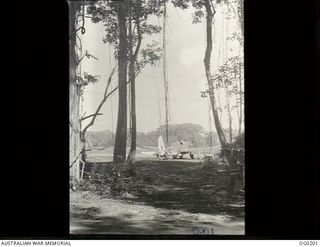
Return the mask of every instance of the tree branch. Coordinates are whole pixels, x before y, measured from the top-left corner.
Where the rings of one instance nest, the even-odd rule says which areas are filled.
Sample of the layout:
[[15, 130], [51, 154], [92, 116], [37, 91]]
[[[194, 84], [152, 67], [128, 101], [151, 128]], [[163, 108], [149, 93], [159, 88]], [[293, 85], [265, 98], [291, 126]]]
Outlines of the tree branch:
[[[117, 86], [109, 92], [106, 96], [106, 98], [107, 98], [115, 92], [118, 88], [118, 86]], [[136, 79], [139, 74], [140, 74], [141, 70], [140, 70], [136, 73], [135, 77]], [[127, 81], [127, 85], [130, 84], [130, 81]], [[142, 68], [145, 66], [144, 64]]]
[[82, 121], [91, 117], [98, 115], [103, 115], [103, 113], [96, 113], [86, 116], [82, 117], [81, 120]]
[[210, 0], [209, 3], [210, 3], [212, 14], [211, 12], [212, 16], [213, 17], [216, 13], [216, 11], [214, 7], [213, 2]]
[[76, 66], [77, 68], [85, 56], [84, 54], [79, 60], [79, 61], [76, 62]]
[[139, 14], [137, 14], [136, 17], [136, 24], [138, 37], [138, 41], [135, 51], [133, 55], [133, 61], [135, 62], [137, 58], [138, 53], [141, 45], [142, 37], [140, 26]]
[[108, 91], [112, 78], [113, 75], [117, 67], [118, 66], [115, 66], [112, 71], [108, 79], [108, 82], [104, 93], [104, 97], [106, 97]]
[[98, 106], [95, 113], [91, 115], [93, 115], [93, 116], [91, 120], [88, 124], [84, 129], [82, 132], [82, 134], [81, 138], [84, 139], [86, 131], [87, 131], [89, 127], [93, 125], [95, 121], [97, 116], [100, 115], [101, 115], [100, 110], [107, 99], [111, 93], [107, 94], [112, 78], [113, 75], [117, 67], [116, 65], [111, 72], [108, 79], [107, 85], [105, 89], [104, 96], [102, 100]]

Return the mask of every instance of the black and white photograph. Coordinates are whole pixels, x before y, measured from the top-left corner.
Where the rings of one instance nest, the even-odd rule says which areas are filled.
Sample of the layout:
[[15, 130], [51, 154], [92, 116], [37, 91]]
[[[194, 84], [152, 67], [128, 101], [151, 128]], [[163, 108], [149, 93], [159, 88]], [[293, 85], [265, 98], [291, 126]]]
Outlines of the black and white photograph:
[[245, 93], [243, 0], [124, 0], [116, 1], [107, 0], [103, 1], [68, 1], [69, 9], [69, 133], [70, 235], [115, 235], [245, 235], [245, 116], [244, 111]]

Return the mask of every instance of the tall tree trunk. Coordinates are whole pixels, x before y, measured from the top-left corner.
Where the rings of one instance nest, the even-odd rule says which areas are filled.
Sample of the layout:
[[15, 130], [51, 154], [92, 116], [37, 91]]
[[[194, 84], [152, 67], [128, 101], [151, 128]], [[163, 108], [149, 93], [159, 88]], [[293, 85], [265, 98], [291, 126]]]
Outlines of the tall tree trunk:
[[207, 38], [206, 36], [207, 44], [205, 54], [204, 63], [207, 81], [209, 86], [210, 96], [211, 105], [214, 118], [215, 127], [218, 135], [221, 146], [224, 150], [225, 146], [226, 148], [227, 142], [219, 119], [219, 115], [217, 109], [216, 111], [215, 92], [212, 78], [211, 77], [211, 73], [210, 62], [212, 50], [212, 25], [213, 17], [215, 13], [211, 6], [211, 0], [204, 0], [204, 4], [206, 9], [206, 30]]
[[126, 155], [126, 147], [127, 125], [127, 34], [126, 21], [127, 1], [123, 0], [118, 2], [118, 15], [119, 37], [118, 64], [118, 100], [118, 112], [117, 125], [115, 139], [113, 159], [115, 164], [120, 163], [125, 161]]
[[128, 157], [128, 163], [131, 164], [135, 164], [136, 154], [136, 135], [137, 137], [136, 128], [136, 112], [135, 93], [135, 80], [134, 75], [130, 82], [131, 84], [131, 119], [132, 123], [131, 138], [131, 142], [130, 151]]
[[81, 154], [81, 159], [85, 164], [86, 162], [86, 157], [87, 157], [86, 153], [87, 149], [85, 140], [81, 140], [81, 145], [82, 149]]
[[[129, 80], [131, 88], [131, 121], [132, 125], [131, 134], [131, 145], [129, 154], [127, 160], [129, 164], [135, 164], [136, 156], [136, 146], [137, 128], [136, 113], [135, 80], [135, 65], [140, 48], [141, 44], [142, 36], [140, 28], [139, 11], [139, 7], [137, 13], [135, 16], [135, 23], [136, 21], [138, 39], [136, 48], [133, 54], [133, 42], [131, 22], [132, 22], [132, 13], [130, 8], [130, 20], [129, 24], [130, 38], [130, 43], [129, 47], [130, 51], [130, 55], [129, 76]], [[131, 4], [130, 7], [131, 9]]]
[[[240, 112], [241, 108], [240, 99], [241, 94], [238, 92], [242, 91], [240, 89], [241, 88], [240, 83], [241, 83], [239, 77], [240, 79], [240, 74], [238, 79], [237, 74], [237, 68], [238, 67], [234, 66], [234, 80], [236, 84], [237, 89], [239, 88], [239, 91], [235, 93], [236, 99], [236, 108], [238, 120], [238, 136], [240, 136], [241, 132], [241, 128], [242, 116]], [[240, 62], [240, 58], [239, 56], [239, 60]]]
[[80, 171], [79, 162], [81, 150], [80, 135], [80, 114], [79, 110], [80, 100], [80, 86], [76, 82], [76, 74], [77, 60], [75, 48], [76, 44], [76, 17], [79, 10], [79, 3], [75, 1], [69, 1], [69, 127], [69, 165], [71, 169], [70, 174], [71, 178], [77, 182], [80, 177]]
[[[242, 132], [241, 127], [242, 127], [243, 117], [243, 106], [242, 89], [242, 72], [241, 59], [240, 61], [241, 56], [239, 56], [239, 75], [240, 97], [240, 110], [239, 127], [239, 136]], [[241, 38], [244, 42], [244, 0], [239, 0], [240, 16], [239, 16], [241, 28]], [[243, 49], [243, 45], [242, 48]], [[243, 52], [243, 50], [241, 51]]]
[[165, 99], [165, 143], [168, 147], [169, 141], [169, 115], [168, 96], [169, 91], [168, 86], [167, 70], [166, 53], [167, 50], [166, 45], [166, 21], [167, 15], [166, 11], [167, 3], [168, 2], [164, 1], [164, 5], [163, 22], [163, 77], [164, 81]]
[[130, 3], [129, 8], [129, 42], [128, 46], [129, 52], [129, 79], [131, 95], [131, 114], [130, 118], [131, 122], [131, 144], [129, 154], [127, 160], [129, 164], [133, 164], [135, 163], [136, 151], [136, 115], [135, 94], [135, 73], [134, 66], [135, 62], [133, 59], [133, 49], [132, 18], [132, 7]]
[[228, 89], [226, 87], [226, 95], [227, 109], [228, 113], [229, 129], [229, 142], [232, 143], [233, 139], [232, 121], [232, 117], [230, 107], [230, 99], [231, 95], [228, 93]]
[[[240, 61], [241, 56], [239, 56], [239, 77], [240, 95], [240, 111], [239, 128], [239, 136], [241, 133], [241, 127], [243, 119], [243, 110], [242, 103], [243, 105], [242, 90], [242, 80], [241, 59]], [[241, 38], [243, 41], [244, 44], [244, 0], [239, 0], [239, 6], [240, 10], [239, 13], [239, 18], [241, 29]], [[243, 45], [242, 47], [242, 53], [243, 51]]]
[[241, 135], [242, 131], [243, 114], [243, 108], [242, 104], [243, 106], [242, 93], [242, 74], [241, 61], [239, 61], [239, 102], [240, 100], [239, 105], [240, 110], [239, 115], [239, 136]]
[[240, 13], [239, 15], [241, 30], [242, 37], [244, 37], [244, 0], [239, 0], [239, 6], [240, 10], [239, 13]]
[[212, 113], [210, 105], [209, 105], [208, 109], [209, 125], [209, 146], [210, 148], [213, 147], [213, 138], [212, 129], [211, 114]]

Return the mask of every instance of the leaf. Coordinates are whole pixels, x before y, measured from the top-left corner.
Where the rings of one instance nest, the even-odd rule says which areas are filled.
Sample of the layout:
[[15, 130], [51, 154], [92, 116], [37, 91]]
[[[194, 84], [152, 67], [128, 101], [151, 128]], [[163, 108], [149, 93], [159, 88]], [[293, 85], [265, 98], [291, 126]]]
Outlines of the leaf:
[[197, 24], [195, 23], [199, 23], [201, 22], [201, 18], [205, 15], [204, 14], [202, 10], [198, 10], [196, 11], [195, 11], [193, 15], [193, 19], [192, 23]]
[[189, 8], [189, 0], [172, 0], [173, 5], [176, 7], [178, 7], [182, 9], [186, 9]]

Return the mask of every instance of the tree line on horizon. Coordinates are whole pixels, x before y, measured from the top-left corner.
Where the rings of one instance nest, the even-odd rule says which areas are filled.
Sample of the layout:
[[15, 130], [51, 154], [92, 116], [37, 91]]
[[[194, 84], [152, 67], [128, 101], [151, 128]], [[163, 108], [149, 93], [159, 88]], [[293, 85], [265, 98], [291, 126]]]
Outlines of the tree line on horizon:
[[[178, 140], [184, 141], [191, 142], [193, 147], [197, 148], [200, 147], [205, 147], [216, 146], [220, 145], [217, 134], [214, 132], [210, 133], [205, 131], [200, 125], [189, 123], [183, 124], [173, 124], [169, 126], [169, 141], [168, 145], [172, 145]], [[114, 133], [107, 129], [100, 131], [89, 131], [87, 139], [88, 143], [93, 147], [107, 148], [114, 146]], [[137, 147], [142, 148], [147, 146], [156, 147], [158, 146], [158, 137], [161, 136], [163, 137], [165, 133], [164, 124], [155, 130], [147, 132], [137, 132]], [[127, 141], [127, 146], [131, 144], [130, 136]]]

